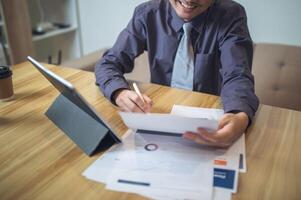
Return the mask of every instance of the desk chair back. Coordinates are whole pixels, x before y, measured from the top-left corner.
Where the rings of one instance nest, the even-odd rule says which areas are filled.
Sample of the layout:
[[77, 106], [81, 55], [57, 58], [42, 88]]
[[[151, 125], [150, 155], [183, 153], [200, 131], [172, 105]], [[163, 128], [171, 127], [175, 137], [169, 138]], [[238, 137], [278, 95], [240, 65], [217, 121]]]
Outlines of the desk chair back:
[[284, 45], [272, 44], [260, 44], [260, 43], [255, 46], [253, 61], [253, 67], [252, 71], [255, 77], [255, 92], [259, 98], [261, 103], [264, 104], [287, 108], [297, 110], [301, 110], [301, 47]]

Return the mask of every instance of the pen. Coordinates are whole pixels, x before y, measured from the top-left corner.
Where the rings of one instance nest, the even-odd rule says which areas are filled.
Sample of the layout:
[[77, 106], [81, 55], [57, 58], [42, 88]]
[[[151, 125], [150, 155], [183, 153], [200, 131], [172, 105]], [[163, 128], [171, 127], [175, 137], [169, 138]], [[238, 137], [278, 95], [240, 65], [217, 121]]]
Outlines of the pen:
[[145, 102], [144, 98], [143, 98], [141, 93], [136, 83], [133, 83], [133, 86], [135, 91], [140, 98], [143, 102], [144, 104]]

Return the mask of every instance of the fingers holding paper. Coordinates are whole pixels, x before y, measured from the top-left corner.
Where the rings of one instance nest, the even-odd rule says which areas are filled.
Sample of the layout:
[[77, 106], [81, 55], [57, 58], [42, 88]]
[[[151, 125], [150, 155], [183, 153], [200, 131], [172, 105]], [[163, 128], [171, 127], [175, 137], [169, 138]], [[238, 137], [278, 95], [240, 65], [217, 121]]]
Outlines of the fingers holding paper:
[[122, 89], [122, 90], [117, 91], [115, 95], [114, 96], [115, 102], [120, 109], [127, 112], [150, 112], [152, 105], [152, 101], [147, 95], [143, 94], [142, 95], [143, 99], [142, 100], [136, 92], [126, 89]]
[[230, 146], [235, 140], [239, 138], [239, 137], [246, 129], [249, 121], [248, 117], [245, 113], [241, 112], [236, 114], [228, 113], [224, 114], [222, 118], [220, 119], [219, 124], [218, 130], [214, 132], [208, 132], [207, 130], [200, 128], [198, 128], [197, 132], [187, 132], [182, 136], [187, 139], [192, 140], [199, 144], [209, 146], [222, 148], [226, 148]]

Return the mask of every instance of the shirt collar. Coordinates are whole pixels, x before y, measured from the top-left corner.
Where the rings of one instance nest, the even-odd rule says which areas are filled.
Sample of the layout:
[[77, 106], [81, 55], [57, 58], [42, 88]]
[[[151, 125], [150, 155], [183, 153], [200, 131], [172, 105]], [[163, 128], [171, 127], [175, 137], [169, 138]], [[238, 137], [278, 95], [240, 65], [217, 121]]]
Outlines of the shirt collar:
[[208, 8], [207, 11], [206, 11], [203, 13], [199, 15], [194, 18], [193, 18], [191, 22], [194, 29], [199, 33], [203, 32], [202, 31], [203, 24], [206, 22], [207, 15], [210, 8]]
[[173, 29], [177, 32], [179, 32], [181, 29], [184, 23], [184, 20], [179, 17], [176, 12], [173, 8], [169, 1], [167, 1], [168, 5], [168, 12], [171, 18], [171, 25]]

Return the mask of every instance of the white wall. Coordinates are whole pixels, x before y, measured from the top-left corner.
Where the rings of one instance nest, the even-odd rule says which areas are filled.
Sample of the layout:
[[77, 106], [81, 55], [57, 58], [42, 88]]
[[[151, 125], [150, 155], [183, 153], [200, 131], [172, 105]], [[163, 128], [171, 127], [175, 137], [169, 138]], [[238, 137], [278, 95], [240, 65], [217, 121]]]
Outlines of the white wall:
[[78, 4], [80, 16], [80, 22], [82, 37], [83, 54], [85, 55], [101, 48], [111, 47], [114, 43], [122, 29], [126, 27], [127, 24], [132, 16], [135, 7], [142, 2], [146, 0], [78, 0]]
[[[301, 46], [301, 0], [236, 0], [239, 2], [246, 8], [250, 32], [253, 39], [256, 42], [281, 43]], [[134, 7], [145, 0], [78, 0], [79, 10], [80, 15], [79, 19], [80, 23], [82, 36], [83, 54], [85, 55], [101, 48], [112, 46], [121, 30], [126, 26], [133, 13]]]
[[278, 43], [296, 45], [301, 46], [301, 0], [235, 0], [244, 6], [247, 12], [249, 28], [253, 39], [255, 42], [259, 42]]

